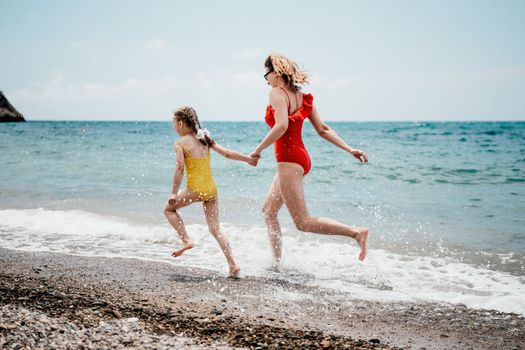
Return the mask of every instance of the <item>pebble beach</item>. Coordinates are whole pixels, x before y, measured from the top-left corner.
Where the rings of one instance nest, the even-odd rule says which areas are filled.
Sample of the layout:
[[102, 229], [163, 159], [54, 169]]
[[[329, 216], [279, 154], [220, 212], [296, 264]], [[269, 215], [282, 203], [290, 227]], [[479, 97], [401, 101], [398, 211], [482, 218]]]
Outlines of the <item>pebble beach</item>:
[[0, 249], [0, 347], [8, 349], [73, 349], [114, 349], [123, 348], [166, 349], [170, 348], [191, 349], [215, 348], [220, 349], [246, 348], [251, 349], [450, 349], [523, 349], [525, 342], [525, 319], [522, 315], [486, 310], [474, 310], [461, 305], [442, 303], [426, 303], [376, 302], [352, 298], [351, 294], [294, 284], [280, 279], [254, 278], [229, 279], [210, 270], [174, 266], [170, 264], [133, 259], [86, 257], [43, 252], [28, 252]]

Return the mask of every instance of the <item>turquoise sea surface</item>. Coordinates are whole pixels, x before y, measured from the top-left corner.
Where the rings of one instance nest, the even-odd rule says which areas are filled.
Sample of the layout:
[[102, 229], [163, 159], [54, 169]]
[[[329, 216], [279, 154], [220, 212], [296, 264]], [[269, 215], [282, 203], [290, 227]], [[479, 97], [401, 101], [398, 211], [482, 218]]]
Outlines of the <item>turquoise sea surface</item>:
[[[283, 278], [296, 282], [346, 290], [355, 297], [390, 299], [420, 299], [463, 303], [471, 306], [525, 313], [525, 122], [340, 122], [328, 124], [352, 146], [369, 153], [369, 164], [361, 164], [347, 153], [318, 137], [309, 123], [305, 124], [303, 138], [312, 160], [312, 170], [305, 180], [305, 190], [309, 212], [313, 215], [330, 217], [353, 225], [370, 227], [369, 256], [364, 263], [358, 263], [356, 243], [343, 238], [297, 232], [284, 207], [280, 215], [284, 232]], [[6, 248], [149, 259], [226, 271], [226, 265], [216, 244], [207, 232], [201, 205], [194, 205], [181, 211], [190, 232], [198, 241], [198, 247], [177, 261], [168, 255], [178, 243], [177, 235], [166, 222], [162, 210], [170, 191], [174, 168], [173, 142], [177, 139], [170, 122], [110, 122], [36, 121], [26, 123], [0, 124], [0, 245]], [[232, 242], [233, 250], [245, 275], [268, 275], [266, 268], [271, 262], [261, 207], [277, 168], [270, 147], [256, 168], [226, 159], [212, 152], [212, 170], [219, 189], [221, 221]], [[265, 124], [256, 122], [204, 122], [218, 143], [248, 154], [269, 130]]]

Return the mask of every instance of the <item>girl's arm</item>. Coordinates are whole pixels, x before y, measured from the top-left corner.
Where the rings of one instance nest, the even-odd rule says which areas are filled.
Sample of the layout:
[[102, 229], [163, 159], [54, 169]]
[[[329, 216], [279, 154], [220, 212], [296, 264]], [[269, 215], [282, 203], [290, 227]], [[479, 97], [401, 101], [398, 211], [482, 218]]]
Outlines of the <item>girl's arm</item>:
[[251, 157], [248, 156], [235, 151], [224, 147], [220, 145], [216, 142], [214, 142], [211, 148], [218, 153], [228, 159], [240, 161], [249, 162], [252, 160]]
[[321, 137], [344, 150], [352, 154], [356, 158], [362, 162], [368, 162], [368, 155], [364, 152], [358, 149], [355, 149], [351, 147], [332, 129], [322, 120], [314, 105], [312, 112], [309, 117], [309, 119], [317, 132]]
[[273, 88], [270, 92], [270, 104], [275, 110], [275, 124], [258, 146], [254, 150], [249, 156], [256, 157], [260, 157], [261, 152], [266, 148], [271, 145], [285, 133], [288, 127], [288, 108], [286, 100], [282, 92], [277, 88]]
[[181, 185], [184, 172], [184, 153], [182, 148], [179, 144], [175, 144], [176, 162], [176, 167], [173, 180], [172, 193], [171, 197], [169, 198], [174, 198], [177, 194]]

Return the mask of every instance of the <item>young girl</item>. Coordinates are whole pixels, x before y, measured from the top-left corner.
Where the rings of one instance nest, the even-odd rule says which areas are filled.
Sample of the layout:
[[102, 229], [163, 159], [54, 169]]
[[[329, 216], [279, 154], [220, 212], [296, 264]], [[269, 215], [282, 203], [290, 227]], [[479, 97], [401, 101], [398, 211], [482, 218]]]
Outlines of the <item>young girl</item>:
[[[176, 167], [171, 195], [164, 209], [164, 213], [170, 223], [179, 235], [182, 241], [182, 247], [172, 253], [172, 256], [177, 257], [187, 250], [193, 248], [193, 243], [186, 230], [183, 222], [177, 210], [178, 209], [199, 201], [203, 202], [204, 211], [210, 232], [218, 242], [225, 256], [229, 266], [229, 277], [238, 277], [240, 269], [235, 262], [226, 236], [221, 233], [219, 219], [218, 195], [216, 186], [211, 173], [210, 162], [210, 148], [229, 159], [251, 162], [252, 158], [221, 146], [211, 139], [210, 134], [207, 130], [202, 128], [195, 110], [190, 107], [181, 107], [174, 114], [173, 121], [175, 130], [182, 137], [174, 145], [176, 153]], [[186, 170], [186, 188], [179, 192], [184, 170]]]

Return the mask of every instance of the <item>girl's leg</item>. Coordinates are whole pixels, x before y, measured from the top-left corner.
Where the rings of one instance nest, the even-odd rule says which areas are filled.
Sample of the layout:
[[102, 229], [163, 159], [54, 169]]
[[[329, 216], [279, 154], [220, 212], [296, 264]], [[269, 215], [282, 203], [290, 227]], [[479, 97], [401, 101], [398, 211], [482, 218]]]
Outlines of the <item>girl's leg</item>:
[[282, 246], [281, 239], [281, 228], [278, 219], [278, 213], [284, 203], [279, 182], [279, 176], [276, 174], [269, 191], [263, 206], [263, 216], [268, 229], [268, 236], [276, 266], [280, 263]]
[[187, 206], [191, 204], [200, 200], [196, 194], [192, 192], [187, 189], [185, 189], [177, 194], [177, 199], [175, 204], [171, 205], [167, 203], [164, 209], [164, 213], [169, 222], [179, 235], [182, 241], [182, 245], [181, 248], [172, 252], [172, 257], [178, 257], [187, 250], [193, 248], [193, 242], [188, 235], [183, 222], [180, 216], [177, 211], [177, 209]]
[[204, 211], [209, 228], [210, 233], [212, 234], [217, 241], [225, 256], [230, 270], [230, 277], [238, 277], [240, 269], [236, 264], [234, 260], [233, 256], [227, 237], [221, 232], [219, 218], [219, 214], [218, 199], [217, 197], [209, 201], [203, 202]]
[[313, 217], [309, 215], [306, 205], [303, 186], [303, 169], [300, 165], [293, 163], [278, 163], [278, 172], [281, 191], [284, 201], [297, 228], [301, 231], [331, 235], [340, 235], [354, 238], [360, 246], [361, 250], [359, 260], [364, 260], [366, 253], [366, 243], [368, 235], [368, 228], [364, 227], [353, 227], [338, 222], [332, 219], [319, 217]]

